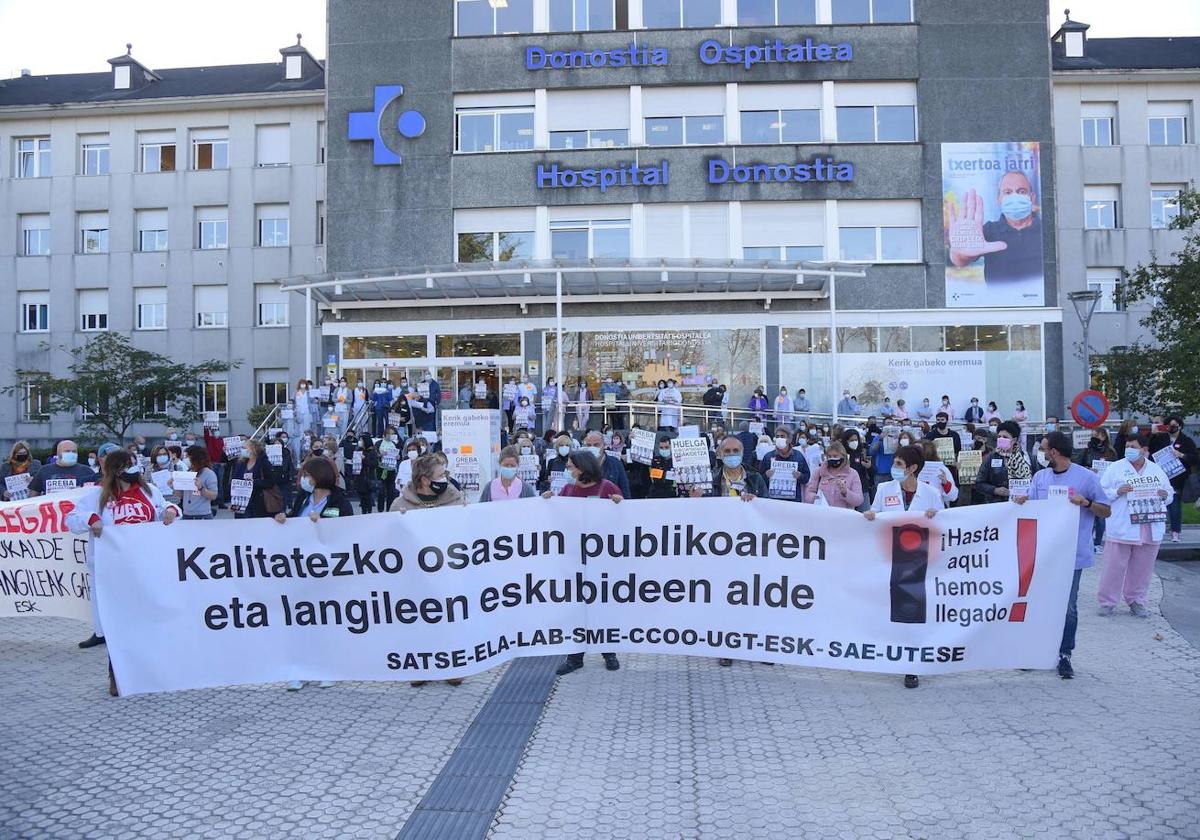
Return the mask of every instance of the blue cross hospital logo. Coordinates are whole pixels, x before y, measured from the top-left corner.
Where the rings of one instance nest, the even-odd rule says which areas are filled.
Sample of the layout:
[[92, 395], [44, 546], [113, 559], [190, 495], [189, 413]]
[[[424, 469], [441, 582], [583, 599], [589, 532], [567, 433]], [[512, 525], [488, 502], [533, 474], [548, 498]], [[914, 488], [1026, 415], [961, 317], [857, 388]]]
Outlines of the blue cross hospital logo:
[[[375, 165], [400, 165], [401, 155], [388, 147], [381, 134], [383, 115], [387, 106], [403, 94], [403, 85], [376, 85], [374, 91], [374, 110], [370, 112], [349, 112], [348, 117], [348, 139], [352, 141], [373, 141], [373, 161]], [[397, 128], [402, 136], [411, 139], [419, 137], [424, 133], [427, 124], [423, 115], [416, 110], [406, 110], [398, 117]]]

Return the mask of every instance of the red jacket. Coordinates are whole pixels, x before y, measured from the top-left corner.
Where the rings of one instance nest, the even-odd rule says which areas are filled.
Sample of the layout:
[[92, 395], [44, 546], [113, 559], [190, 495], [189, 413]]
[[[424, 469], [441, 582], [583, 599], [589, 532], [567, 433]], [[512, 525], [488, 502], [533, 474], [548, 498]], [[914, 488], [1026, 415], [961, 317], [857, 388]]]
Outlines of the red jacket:
[[206, 427], [203, 432], [205, 444], [211, 464], [221, 463], [225, 461], [225, 455], [223, 442], [223, 438], [214, 434]]

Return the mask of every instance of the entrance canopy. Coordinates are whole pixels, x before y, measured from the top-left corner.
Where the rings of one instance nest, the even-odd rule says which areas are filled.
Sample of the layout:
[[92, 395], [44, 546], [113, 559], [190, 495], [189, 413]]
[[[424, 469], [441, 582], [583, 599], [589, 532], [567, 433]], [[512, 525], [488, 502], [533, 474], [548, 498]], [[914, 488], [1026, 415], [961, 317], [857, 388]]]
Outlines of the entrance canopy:
[[770, 261], [720, 260], [601, 259], [585, 261], [545, 260], [490, 263], [463, 263], [432, 267], [385, 269], [298, 276], [280, 281], [284, 291], [309, 292], [322, 304], [330, 308], [385, 307], [417, 307], [425, 305], [525, 304], [551, 302], [558, 296], [574, 302], [612, 302], [622, 299], [669, 298], [708, 299], [819, 299], [829, 297], [831, 277], [865, 277], [862, 267], [835, 263], [790, 263]]

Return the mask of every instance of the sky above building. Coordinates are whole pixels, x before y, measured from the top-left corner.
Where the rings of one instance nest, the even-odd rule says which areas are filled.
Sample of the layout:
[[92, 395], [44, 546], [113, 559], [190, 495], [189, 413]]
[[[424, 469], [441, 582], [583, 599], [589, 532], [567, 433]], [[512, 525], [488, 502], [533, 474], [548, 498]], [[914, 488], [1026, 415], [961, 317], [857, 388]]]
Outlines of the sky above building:
[[[111, 7], [119, 13], [98, 15], [96, 5], [86, 0], [0, 0], [0, 77], [14, 77], [25, 68], [36, 74], [99, 72], [108, 70], [107, 59], [125, 53], [125, 43], [133, 43], [133, 56], [150, 68], [159, 68], [280, 61], [278, 49], [294, 42], [296, 33], [303, 33], [303, 43], [318, 58], [326, 57], [326, 0], [209, 0], [201, 5], [144, 0], [124, 0]], [[1200, 36], [1200, 0], [1140, 0], [1135, 4], [1125, 0], [1065, 0], [1050, 13], [1051, 32], [1063, 21], [1062, 8], [1071, 7], [1073, 19], [1091, 24], [1090, 37], [1166, 36]]]

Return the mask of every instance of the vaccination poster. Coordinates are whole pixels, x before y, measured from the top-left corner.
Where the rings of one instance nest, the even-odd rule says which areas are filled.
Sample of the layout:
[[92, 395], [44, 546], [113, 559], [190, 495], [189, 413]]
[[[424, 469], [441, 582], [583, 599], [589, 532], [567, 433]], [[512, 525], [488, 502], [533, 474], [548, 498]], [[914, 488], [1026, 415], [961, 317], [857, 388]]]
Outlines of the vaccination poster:
[[1040, 195], [1040, 150], [1038, 142], [1001, 142], [997, 143], [948, 143], [942, 145], [943, 224], [946, 253], [946, 307], [1007, 307], [1044, 305], [1044, 250]]

